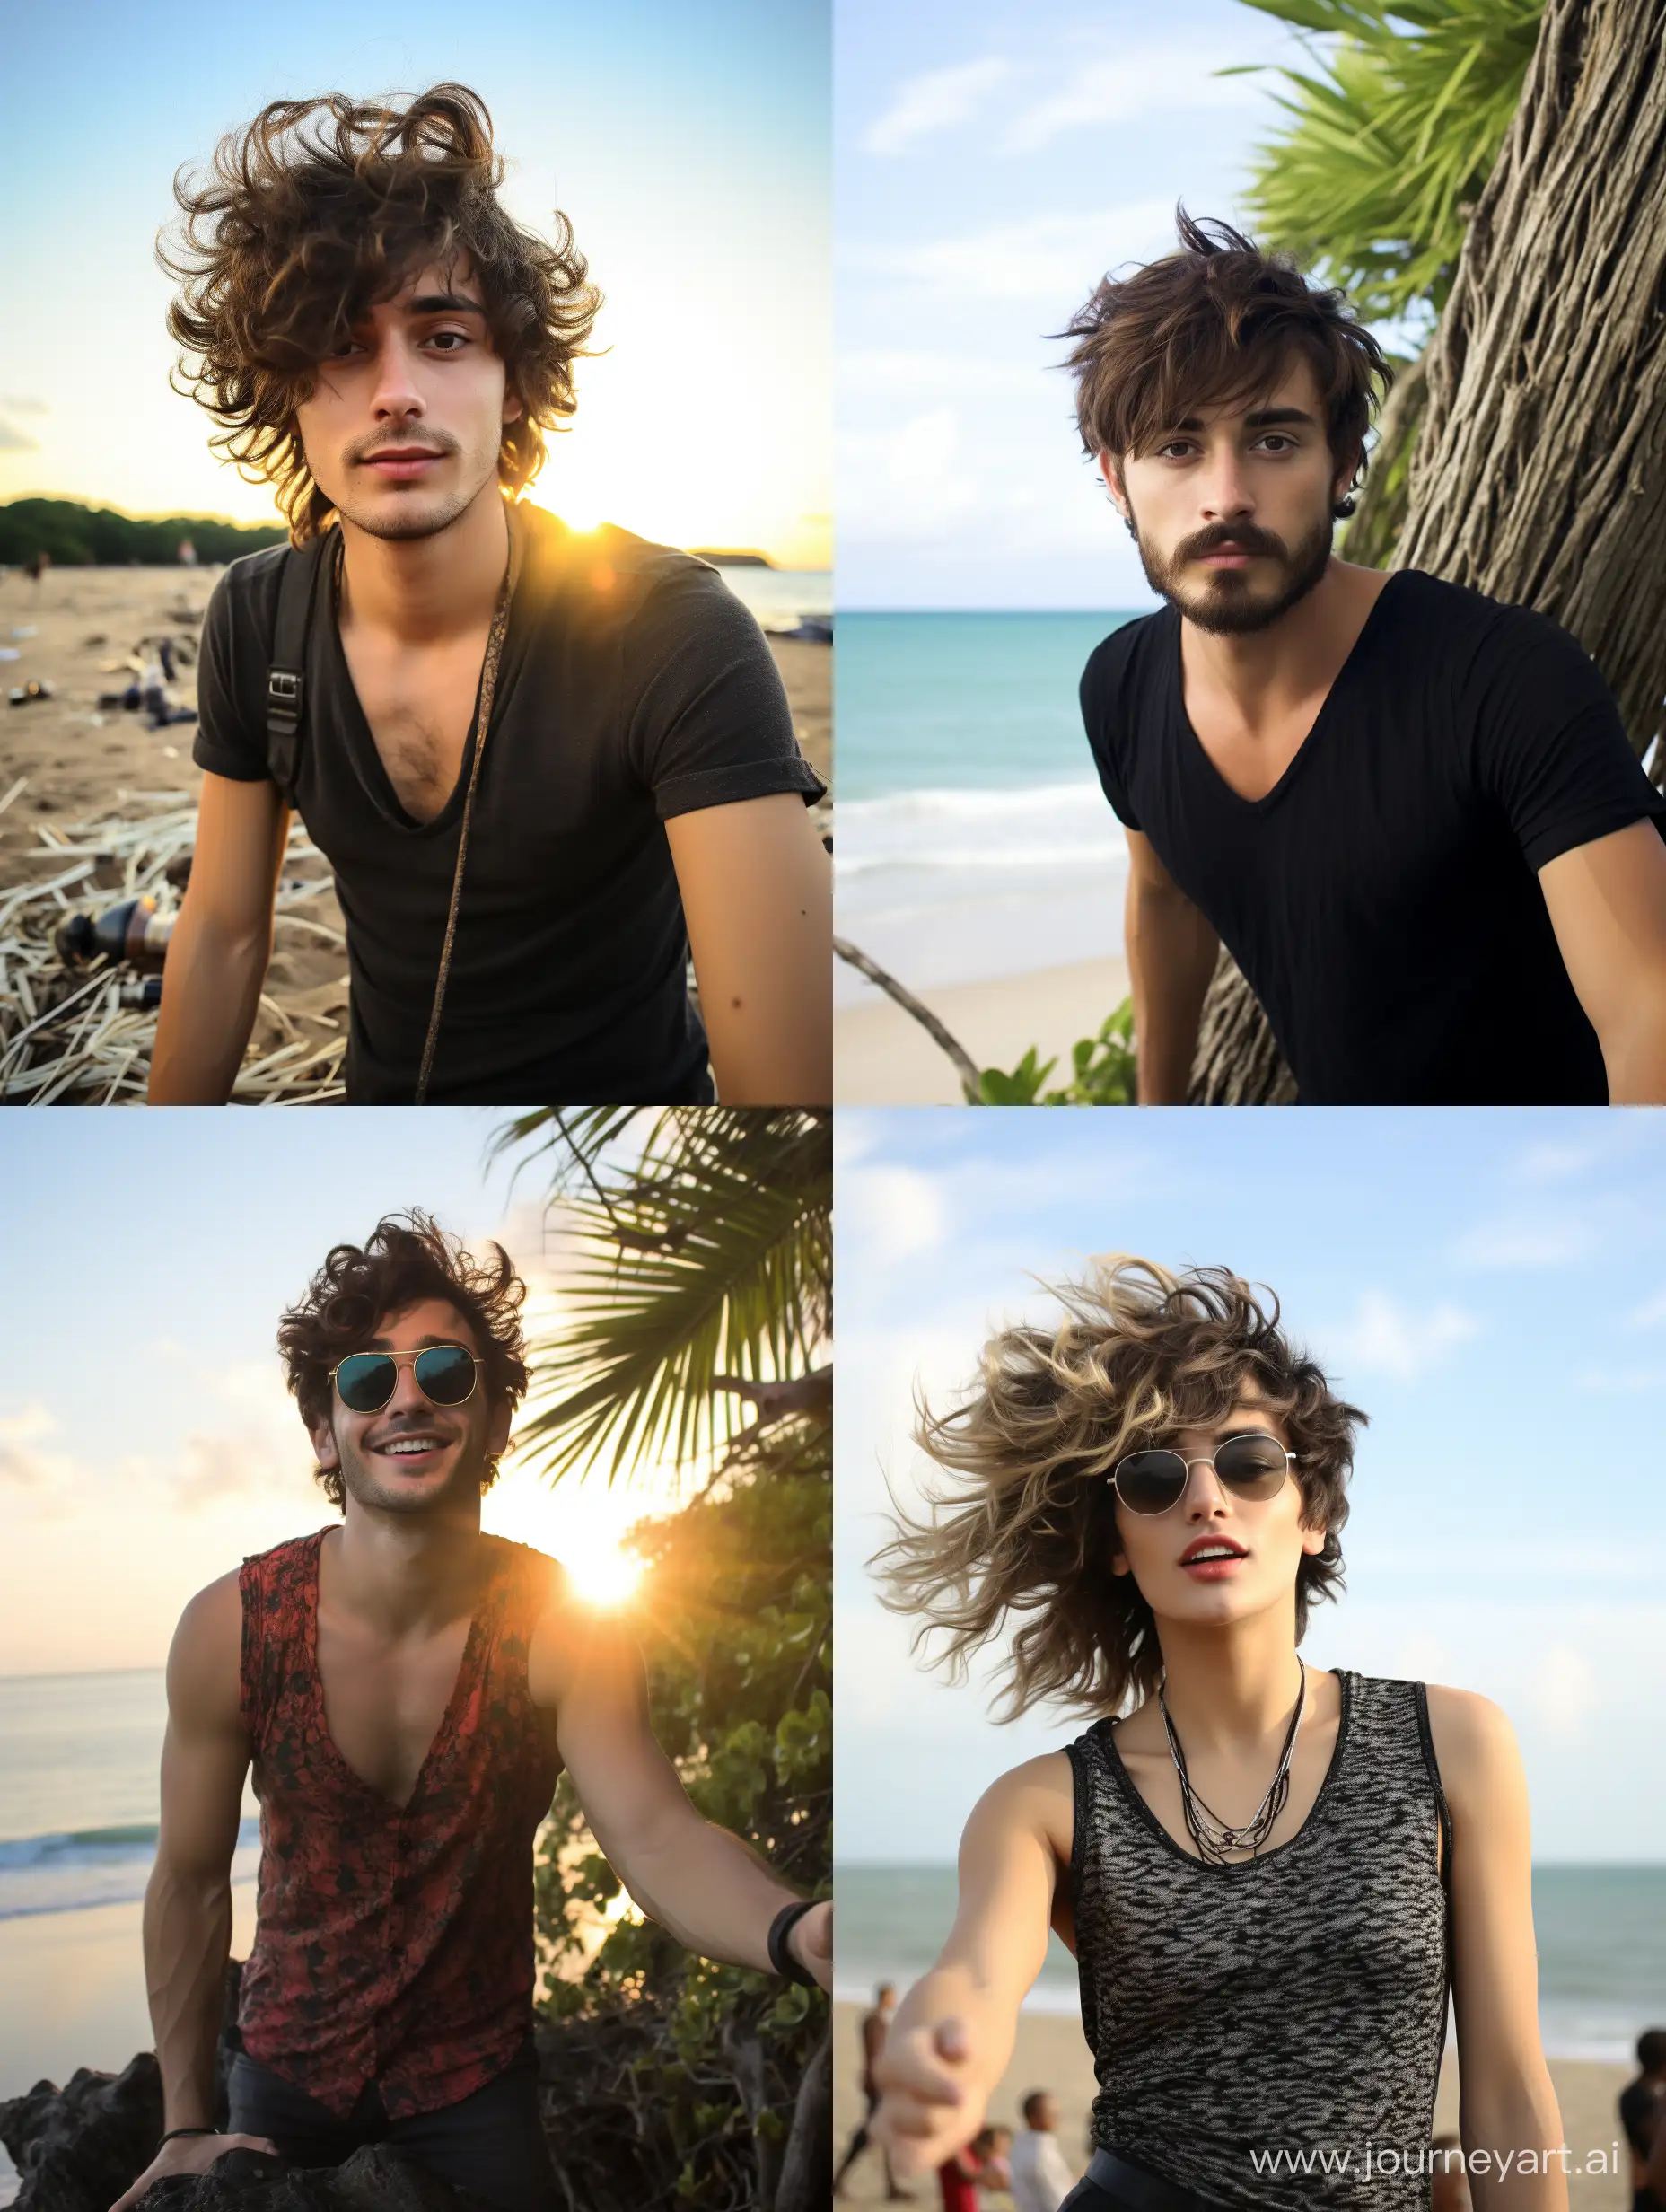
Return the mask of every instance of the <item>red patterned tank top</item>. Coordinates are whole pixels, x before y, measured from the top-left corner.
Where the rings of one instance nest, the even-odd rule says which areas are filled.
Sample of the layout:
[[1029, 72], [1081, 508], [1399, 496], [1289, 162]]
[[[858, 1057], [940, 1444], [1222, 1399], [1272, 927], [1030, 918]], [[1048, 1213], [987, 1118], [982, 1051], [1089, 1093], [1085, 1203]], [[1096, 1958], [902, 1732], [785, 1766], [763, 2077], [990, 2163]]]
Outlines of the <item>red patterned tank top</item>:
[[242, 1569], [241, 1709], [251, 1744], [261, 1830], [256, 1938], [241, 1981], [240, 2031], [248, 2053], [343, 2117], [373, 2080], [391, 2119], [439, 2110], [475, 2092], [504, 2070], [531, 2029], [534, 1981], [532, 1843], [561, 1769], [527, 1685], [530, 1637], [548, 1595], [556, 1563], [528, 1547], [488, 1537], [493, 1559], [448, 1706], [406, 1806], [395, 1806], [350, 1768], [329, 1736], [316, 1654], [320, 1532], [245, 1560]]

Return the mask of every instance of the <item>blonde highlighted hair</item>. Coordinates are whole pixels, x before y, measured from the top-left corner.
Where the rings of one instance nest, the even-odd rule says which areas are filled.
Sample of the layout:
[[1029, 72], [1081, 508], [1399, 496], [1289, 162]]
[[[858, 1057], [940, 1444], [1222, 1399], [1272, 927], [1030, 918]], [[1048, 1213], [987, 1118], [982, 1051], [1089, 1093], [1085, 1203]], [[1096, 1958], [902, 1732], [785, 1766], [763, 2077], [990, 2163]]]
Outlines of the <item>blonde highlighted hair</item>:
[[978, 1380], [941, 1411], [916, 1394], [916, 1441], [949, 1479], [928, 1491], [918, 1519], [894, 1503], [894, 1535], [869, 1564], [881, 1576], [883, 1603], [917, 1620], [913, 1646], [930, 1663], [964, 1681], [971, 1656], [1017, 1619], [995, 1717], [1011, 1720], [1043, 1699], [1094, 1714], [1121, 1711], [1153, 1693], [1162, 1665], [1153, 1614], [1132, 1576], [1110, 1571], [1119, 1549], [1111, 1475], [1123, 1455], [1221, 1422], [1249, 1387], [1285, 1429], [1303, 1499], [1303, 1522], [1326, 1531], [1323, 1550], [1301, 1558], [1295, 1593], [1298, 1640], [1313, 1602], [1333, 1596], [1343, 1580], [1340, 1545], [1355, 1432], [1367, 1416], [1336, 1398], [1318, 1365], [1282, 1330], [1277, 1298], [1220, 1267], [1174, 1273], [1145, 1260], [1118, 1256], [1097, 1263], [1084, 1279], [1049, 1286], [1064, 1311], [1054, 1325], [1004, 1327], [984, 1345]]

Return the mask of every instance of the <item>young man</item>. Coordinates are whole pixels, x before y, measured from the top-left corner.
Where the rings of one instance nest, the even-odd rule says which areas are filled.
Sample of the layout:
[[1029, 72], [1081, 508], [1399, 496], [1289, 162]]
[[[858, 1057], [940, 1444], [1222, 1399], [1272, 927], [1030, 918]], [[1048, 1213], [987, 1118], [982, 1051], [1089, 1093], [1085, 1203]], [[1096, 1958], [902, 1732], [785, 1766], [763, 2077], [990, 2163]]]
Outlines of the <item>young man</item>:
[[[171, 947], [149, 1093], [153, 1103], [224, 1102], [237, 1075], [270, 952], [274, 891], [292, 805], [335, 869], [352, 976], [346, 1093], [353, 1102], [699, 1102], [712, 1096], [706, 1047], [725, 1103], [823, 1103], [831, 1095], [829, 864], [804, 807], [823, 787], [797, 750], [784, 690], [760, 630], [709, 566], [615, 529], [583, 535], [515, 499], [545, 458], [545, 433], [574, 409], [573, 371], [600, 301], [562, 219], [551, 246], [514, 224], [494, 197], [500, 172], [483, 103], [461, 87], [443, 85], [401, 110], [333, 99], [273, 105], [220, 150], [212, 179], [180, 189], [187, 238], [167, 264], [183, 281], [170, 325], [195, 359], [197, 395], [224, 426], [215, 443], [276, 489], [294, 545], [233, 563], [209, 604], [199, 668], [203, 786], [191, 879]], [[279, 636], [285, 576], [294, 576], [294, 634]], [[700, 990], [697, 1014], [685, 985], [690, 944]]]
[[1098, 2084], [1089, 2171], [1065, 2201], [1073, 2212], [1426, 2212], [1433, 2111], [1451, 1993], [1456, 2026], [1465, 2154], [1495, 2173], [1507, 2151], [1509, 2186], [1489, 2185], [1488, 2212], [1567, 2212], [1560, 2118], [1539, 2042], [1528, 1807], [1520, 1757], [1504, 1713], [1472, 1692], [1307, 1666], [1298, 1654], [1311, 1604], [1337, 1590], [1357, 1413], [1281, 1328], [1276, 1304], [1222, 1268], [1171, 1273], [1130, 1259], [1064, 1287], [1056, 1321], [1004, 1329], [984, 1349], [973, 1386], [945, 1409], [923, 1407], [917, 1441], [949, 1477], [881, 1554], [892, 1606], [945, 1635], [939, 1656], [957, 1668], [1007, 1631], [1005, 1718], [1055, 1698], [1094, 1718], [1075, 1742], [1004, 1773], [973, 1808], [959, 1854], [959, 1912], [938, 1961], [899, 2005], [875, 2070], [882, 2097], [873, 2125], [905, 2173], [937, 2167], [974, 2134], [1013, 2056], [1021, 2005], [1056, 1929], [1074, 1953]]
[[[897, 2004], [895, 1986], [888, 1981], [876, 1986], [873, 2004], [863, 2016], [860, 2025], [862, 2060], [860, 2085], [864, 2101], [864, 2114], [833, 2177], [833, 2195], [840, 2196], [851, 2168], [870, 2145], [869, 2127], [880, 2096], [873, 2070]], [[889, 2154], [881, 2147], [885, 2177], [885, 2202], [908, 2201], [909, 2192], [899, 2190], [892, 2173]]]
[[1307, 1103], [1660, 1102], [1666, 1099], [1666, 856], [1656, 825], [1666, 805], [1638, 767], [1603, 680], [1579, 646], [1547, 619], [1411, 571], [1385, 575], [1332, 557], [1332, 522], [1352, 511], [1373, 393], [1387, 382], [1382, 353], [1343, 303], [1224, 226], [1180, 218], [1181, 250], [1100, 288], [1071, 325], [1079, 425], [1166, 610], [1118, 629], [1092, 654], [1081, 684], [1084, 720], [1104, 790], [1128, 833], [1127, 933], [1144, 1103], [1184, 1101], [1204, 996], [1223, 942], [1256, 990]]
[[[340, 1526], [281, 1545], [206, 1587], [185, 1609], [170, 1656], [160, 1841], [144, 1915], [145, 1961], [168, 2131], [153, 2164], [118, 2202], [132, 2207], [160, 2174], [200, 2172], [232, 2147], [267, 2148], [303, 2164], [335, 2164], [362, 2143], [385, 2139], [509, 2212], [550, 2212], [557, 2199], [538, 2105], [533, 2023], [533, 1841], [565, 1765], [600, 1845], [644, 1909], [706, 1955], [829, 1986], [831, 1907], [804, 1905], [734, 1836], [698, 1818], [649, 1728], [642, 1664], [627, 1631], [572, 1599], [554, 1560], [480, 1532], [480, 1510], [527, 1381], [517, 1311], [522, 1289], [504, 1253], [478, 1265], [422, 1216], [381, 1223], [364, 1248], [338, 1246], [279, 1330], [279, 1347]], [[251, 1761], [263, 1831], [256, 1936], [242, 1977], [228, 2133], [214, 2133], [215, 2056], [232, 1921], [230, 1869]]]

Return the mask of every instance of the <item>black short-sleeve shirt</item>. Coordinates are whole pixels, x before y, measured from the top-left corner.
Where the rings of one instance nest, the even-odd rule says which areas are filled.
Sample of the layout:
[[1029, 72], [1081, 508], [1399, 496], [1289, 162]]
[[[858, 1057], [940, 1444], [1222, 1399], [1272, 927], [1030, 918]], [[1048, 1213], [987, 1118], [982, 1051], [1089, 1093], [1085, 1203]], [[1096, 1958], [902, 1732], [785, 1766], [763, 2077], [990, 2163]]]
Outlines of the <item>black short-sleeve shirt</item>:
[[1549, 619], [1410, 570], [1390, 577], [1304, 742], [1274, 790], [1254, 802], [1234, 794], [1207, 758], [1184, 709], [1179, 612], [1170, 607], [1119, 628], [1093, 651], [1081, 683], [1083, 717], [1103, 789], [1124, 825], [1144, 832], [1170, 875], [1215, 928], [1259, 998], [1306, 1103], [1603, 1103], [1607, 1078], [1598, 1042], [1566, 974], [1535, 872], [1564, 852], [1666, 810], [1632, 753], [1612, 698], [1583, 649]]
[[[686, 991], [687, 934], [664, 821], [706, 807], [790, 791], [811, 802], [824, 788], [799, 751], [780, 676], [758, 626], [709, 565], [613, 528], [578, 534], [539, 509], [515, 509], [523, 548], [476, 798], [458, 928], [429, 1096], [436, 1103], [697, 1102], [711, 1096], [704, 1031]], [[422, 824], [399, 804], [352, 685], [327, 590], [320, 591], [307, 646], [305, 720], [295, 779], [295, 807], [333, 870], [346, 927], [351, 990], [346, 1091], [354, 1103], [408, 1103], [415, 1092], [449, 907], [472, 748], [442, 812]], [[198, 672], [198, 766], [238, 781], [268, 776], [265, 699], [285, 548], [233, 562], [208, 604]]]

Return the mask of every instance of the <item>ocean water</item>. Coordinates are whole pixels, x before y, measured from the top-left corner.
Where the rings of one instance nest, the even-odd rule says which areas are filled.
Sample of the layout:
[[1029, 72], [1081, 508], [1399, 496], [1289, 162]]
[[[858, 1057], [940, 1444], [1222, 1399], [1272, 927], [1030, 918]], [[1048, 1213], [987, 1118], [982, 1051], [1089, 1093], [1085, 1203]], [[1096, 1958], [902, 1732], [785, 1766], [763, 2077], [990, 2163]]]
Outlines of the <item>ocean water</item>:
[[[1127, 844], [1096, 779], [1076, 701], [1081, 670], [1093, 646], [1133, 615], [1080, 613], [841, 613], [836, 691], [838, 807], [835, 852], [837, 929], [911, 988], [964, 982], [1119, 953]], [[836, 1004], [863, 1004], [875, 989], [841, 962], [836, 970]]]
[[833, 605], [831, 572], [826, 570], [795, 571], [719, 563], [719, 572], [729, 587], [748, 607], [765, 630], [791, 629], [804, 619], [829, 619]]
[[[153, 1671], [0, 1679], [0, 1921], [136, 1900], [142, 1897], [154, 1856], [159, 1813], [159, 1762], [165, 1716], [164, 1674]], [[233, 1883], [253, 1881], [258, 1859], [258, 1821], [252, 1793], [246, 1793], [238, 1848], [232, 1865]]]
[[[1666, 2026], [1666, 1865], [1643, 1866], [1548, 1865], [1533, 1869], [1533, 1907], [1539, 1953], [1540, 2025], [1548, 2056], [1630, 2064], [1637, 2035], [1647, 2026]], [[953, 1921], [956, 1874], [948, 1866], [875, 1867], [841, 1865], [835, 1872], [837, 1909], [837, 1996], [865, 2003], [877, 1981], [887, 1978], [903, 1988], [929, 1967]], [[1055, 1936], [1027, 2007], [1072, 2014], [1078, 2004], [1074, 1961]]]

